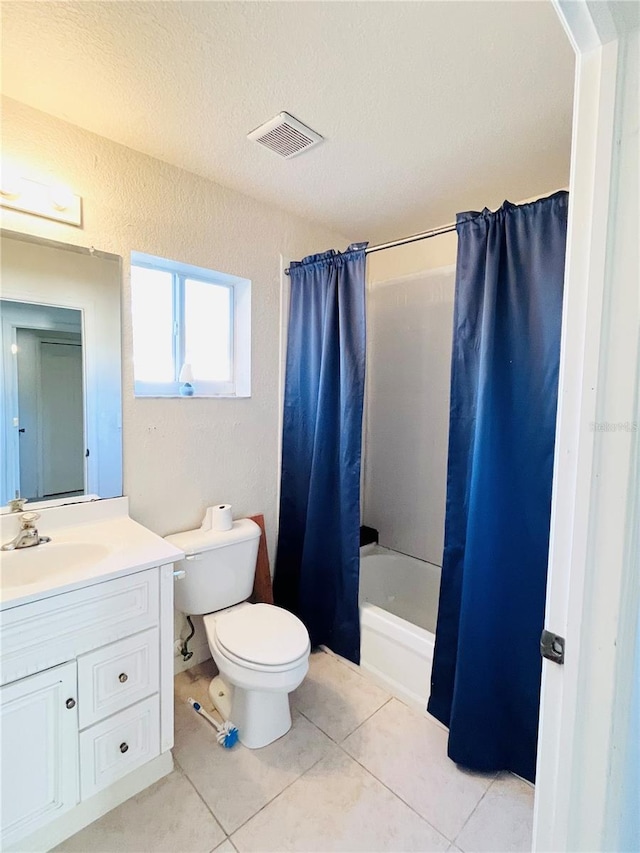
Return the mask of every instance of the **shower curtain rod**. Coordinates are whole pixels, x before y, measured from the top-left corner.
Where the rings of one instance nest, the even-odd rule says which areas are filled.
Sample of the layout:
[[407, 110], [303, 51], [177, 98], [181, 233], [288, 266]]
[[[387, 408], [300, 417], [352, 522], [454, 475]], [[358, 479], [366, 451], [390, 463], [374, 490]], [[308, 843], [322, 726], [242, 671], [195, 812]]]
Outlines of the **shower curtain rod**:
[[365, 248], [365, 254], [381, 251], [419, 241], [451, 232], [456, 230], [456, 223], [449, 223], [449, 224], [393, 241]]
[[[393, 248], [419, 241], [451, 232], [456, 230], [456, 223], [451, 223], [428, 231], [422, 232], [403, 238], [385, 243], [367, 247], [364, 255]], [[291, 273], [288, 267], [284, 271], [287, 276]]]

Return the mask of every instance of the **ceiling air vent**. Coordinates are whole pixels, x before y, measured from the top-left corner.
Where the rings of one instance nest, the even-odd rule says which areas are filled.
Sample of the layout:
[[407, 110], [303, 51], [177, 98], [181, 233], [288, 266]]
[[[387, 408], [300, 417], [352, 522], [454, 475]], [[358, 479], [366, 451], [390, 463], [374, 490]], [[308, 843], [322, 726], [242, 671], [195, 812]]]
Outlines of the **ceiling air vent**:
[[286, 112], [281, 112], [275, 117], [257, 128], [248, 134], [248, 139], [259, 143], [281, 156], [287, 159], [295, 156], [323, 141], [323, 137], [303, 124]]

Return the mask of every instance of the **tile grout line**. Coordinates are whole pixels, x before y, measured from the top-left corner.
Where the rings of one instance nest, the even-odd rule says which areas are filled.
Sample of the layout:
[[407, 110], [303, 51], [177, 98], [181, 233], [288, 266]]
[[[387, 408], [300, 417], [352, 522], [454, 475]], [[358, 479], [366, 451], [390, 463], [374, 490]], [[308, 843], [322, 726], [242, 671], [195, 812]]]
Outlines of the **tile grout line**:
[[364, 719], [348, 734], [337, 744], [340, 745], [343, 743], [363, 726], [367, 722], [372, 719], [375, 715], [390, 703], [394, 698], [391, 694], [380, 706], [371, 713]]
[[173, 756], [174, 763], [178, 767], [180, 772], [188, 782], [213, 818], [216, 824], [224, 834], [225, 838], [229, 838], [229, 835], [209, 805], [204, 799], [197, 787], [186, 771], [179, 762], [175, 756]]
[[387, 789], [391, 794], [402, 802], [408, 807], [422, 820], [426, 823], [439, 835], [447, 840], [449, 844], [455, 844], [455, 840], [459, 837], [463, 830], [497, 778], [497, 775], [493, 778], [465, 821], [462, 827], [453, 839], [449, 839], [444, 833], [438, 829], [399, 794], [390, 787], [363, 764], [353, 755], [345, 749], [344, 745], [347, 739], [357, 731], [366, 722], [370, 719], [396, 697], [390, 696], [388, 700], [364, 720], [348, 735], [341, 742], [336, 744], [345, 754], [357, 763], [364, 771]]
[[[411, 708], [392, 694], [385, 702], [365, 719], [341, 741], [336, 743], [348, 757], [352, 758], [366, 773], [379, 782], [395, 797], [405, 804], [420, 818], [442, 837], [448, 841], [449, 845], [455, 844], [458, 839], [485, 797], [498, 778], [497, 772], [485, 790], [458, 832], [453, 839], [449, 839], [446, 835], [434, 826], [409, 803], [364, 765], [354, 756], [344, 748], [344, 743], [367, 722], [395, 698], [411, 710]], [[327, 652], [323, 652], [334, 658], [337, 662], [353, 672], [352, 668], [347, 666], [336, 656]], [[360, 677], [366, 680], [366, 676], [355, 673]], [[442, 729], [447, 730], [442, 726], [437, 726]]]
[[[340, 749], [343, 755], [355, 762], [369, 777], [376, 781], [391, 794], [393, 798], [401, 802], [407, 807], [425, 824], [449, 845], [455, 845], [471, 819], [499, 777], [496, 773], [456, 835], [451, 839], [438, 829], [399, 794], [378, 777], [345, 748], [345, 742], [395, 698], [392, 693], [374, 710], [359, 722], [357, 726], [340, 740], [336, 740], [316, 723], [301, 708], [295, 707], [295, 711], [332, 744]], [[214, 819], [231, 845], [236, 849], [230, 835], [237, 833], [260, 813], [285, 793], [288, 789], [311, 771], [328, 756], [325, 754], [320, 757], [234, 829], [228, 833], [200, 793], [195, 783], [174, 757], [176, 764]], [[339, 656], [323, 649], [323, 653], [357, 677], [371, 684], [367, 677], [342, 661]], [[408, 707], [402, 700], [397, 700]]]
[[[366, 774], [379, 783], [395, 798], [405, 805], [423, 822], [427, 825], [450, 845], [458, 846], [456, 842], [488, 793], [498, 779], [498, 774], [496, 774], [453, 839], [449, 839], [444, 833], [438, 829], [399, 794], [390, 787], [343, 747], [344, 742], [395, 697], [390, 696], [381, 706], [374, 711], [340, 742], [335, 741], [301, 710], [297, 708], [295, 710], [345, 755], [356, 763]], [[174, 755], [174, 762], [190, 784], [213, 818], [215, 822], [235, 849], [231, 836], [237, 832], [282, 795], [294, 784], [301, 779], [328, 756], [323, 755], [289, 783], [249, 817], [229, 833], [222, 825], [211, 808], [201, 795], [195, 784]]]
[[[298, 781], [318, 764], [327, 757], [326, 754], [321, 756], [305, 770], [293, 779], [280, 791], [276, 794], [248, 818], [243, 822], [227, 836], [232, 844], [231, 835], [236, 833], [269, 805], [275, 801], [279, 797], [289, 788]], [[308, 722], [322, 734], [322, 736], [328, 739], [333, 746], [340, 746], [334, 742], [324, 731], [311, 720], [307, 718], [303, 712], [296, 708], [295, 710]]]
[[296, 711], [321, 732], [324, 736], [329, 738], [335, 745], [339, 746], [354, 733], [366, 722], [370, 719], [389, 702], [395, 697], [391, 696], [382, 703], [381, 705], [372, 712], [353, 729], [353, 730], [343, 737], [341, 741], [336, 740], [316, 723], [303, 711], [301, 709], [296, 707]]
[[[354, 761], [365, 773], [384, 787], [396, 799], [405, 805], [423, 822], [447, 842], [448, 847], [453, 842], [437, 829], [413, 807], [370, 771], [342, 747], [342, 743], [362, 725], [396, 697], [390, 696], [387, 700], [364, 720], [348, 735], [340, 742], [335, 741], [305, 714], [300, 709], [296, 708], [297, 712], [302, 716], [335, 746], [341, 750], [345, 756]], [[277, 794], [234, 830], [233, 835], [237, 832], [268, 806], [284, 794], [286, 790], [301, 779], [328, 756], [325, 755], [321, 757], [302, 773], [288, 784]], [[228, 837], [233, 844], [230, 833]]]
[[236, 833], [241, 829], [260, 813], [276, 800], [294, 784], [301, 779], [318, 764], [326, 758], [326, 754], [319, 758], [309, 767], [294, 779], [289, 782], [285, 787], [265, 803], [255, 812], [235, 829], [227, 836], [233, 845], [232, 837], [230, 836]]
[[[203, 797], [194, 782], [175, 756], [172, 752], [174, 762], [196, 792], [199, 798], [203, 803], [227, 838], [234, 847], [231, 836], [237, 832], [275, 800], [296, 782], [304, 776], [326, 757], [326, 754], [319, 757], [316, 761], [288, 783], [285, 787], [271, 798], [254, 813], [230, 832], [227, 831]], [[315, 728], [329, 741], [331, 745], [338, 747], [340, 746], [318, 726], [303, 713], [299, 708], [294, 709]]]
[[405, 699], [393, 693], [389, 693], [386, 687], [381, 686], [376, 679], [371, 677], [367, 671], [362, 669], [361, 665], [357, 665], [326, 648], [321, 645], [322, 653], [334, 660], [340, 665], [367, 683], [375, 687], [388, 695], [388, 699], [375, 711], [359, 724], [347, 737], [354, 733], [366, 721], [391, 700], [395, 700], [410, 711], [419, 714], [420, 717], [427, 720], [443, 731], [448, 732], [448, 728], [424, 709], [419, 711]]
[[[239, 853], [237, 849], [231, 840], [230, 836], [226, 836], [226, 841], [228, 841], [232, 848], [235, 853]], [[223, 844], [224, 844], [224, 841], [218, 845], [209, 852], [211, 853], [215, 853], [216, 850]]]
[[[513, 776], [518, 779], [522, 778], [510, 771], [496, 771], [494, 778], [484, 793], [458, 833], [453, 843], [457, 844], [457, 840], [460, 836], [490, 790], [499, 779], [504, 777], [499, 776], [502, 773]], [[524, 782], [535, 790], [535, 785], [531, 783], [527, 780], [523, 779]]]
[[459, 831], [452, 842], [457, 846], [457, 840], [461, 835], [473, 816], [488, 793], [498, 779], [498, 774], [497, 772], [493, 779], [484, 792]]
[[[444, 838], [449, 846], [454, 842], [435, 827], [415, 809], [412, 805], [407, 802], [360, 762], [356, 757], [352, 755], [344, 748], [343, 744], [368, 721], [393, 700], [395, 697], [391, 693], [384, 702], [363, 720], [347, 735], [339, 742], [335, 741], [309, 718], [300, 709], [296, 709], [306, 719], [333, 742], [345, 755], [356, 763], [366, 774], [379, 783], [395, 798], [404, 804], [422, 821], [441, 837]], [[352, 671], [351, 668], [342, 663], [338, 657], [323, 650], [323, 653], [331, 657], [344, 667]], [[365, 676], [355, 673], [359, 677], [367, 680]]]
[[397, 799], [405, 805], [435, 832], [446, 841], [449, 846], [454, 842], [446, 836], [443, 832], [439, 830], [428, 820], [422, 815], [409, 803], [382, 780], [378, 778], [375, 774], [360, 762], [356, 757], [352, 755], [338, 743], [346, 756], [350, 758], [364, 770], [366, 774], [375, 780], [391, 793], [393, 797]]

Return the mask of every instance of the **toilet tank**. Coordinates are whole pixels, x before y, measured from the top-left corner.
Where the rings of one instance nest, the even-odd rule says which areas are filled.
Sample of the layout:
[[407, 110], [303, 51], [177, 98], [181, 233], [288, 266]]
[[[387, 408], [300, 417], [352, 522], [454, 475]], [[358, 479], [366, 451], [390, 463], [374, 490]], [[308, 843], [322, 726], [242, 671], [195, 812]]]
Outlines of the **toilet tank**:
[[176, 608], [187, 615], [199, 615], [214, 612], [244, 601], [250, 596], [253, 588], [258, 548], [261, 530], [257, 524], [249, 519], [241, 519], [234, 522], [229, 531], [218, 531], [197, 529], [167, 536], [166, 540], [185, 552], [185, 558], [175, 564], [176, 570], [185, 570], [185, 576], [176, 580], [174, 587]]

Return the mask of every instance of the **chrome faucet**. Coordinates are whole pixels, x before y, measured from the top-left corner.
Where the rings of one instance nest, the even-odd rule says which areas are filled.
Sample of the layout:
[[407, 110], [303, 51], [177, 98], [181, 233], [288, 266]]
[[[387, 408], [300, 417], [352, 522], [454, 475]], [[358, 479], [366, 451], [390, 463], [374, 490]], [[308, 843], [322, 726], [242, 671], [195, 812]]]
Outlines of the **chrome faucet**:
[[0, 550], [7, 551], [22, 549], [35, 546], [46, 543], [50, 541], [49, 537], [40, 536], [35, 526], [35, 522], [39, 519], [40, 515], [34, 512], [27, 512], [22, 514], [21, 519], [21, 529], [14, 539], [2, 545]]

